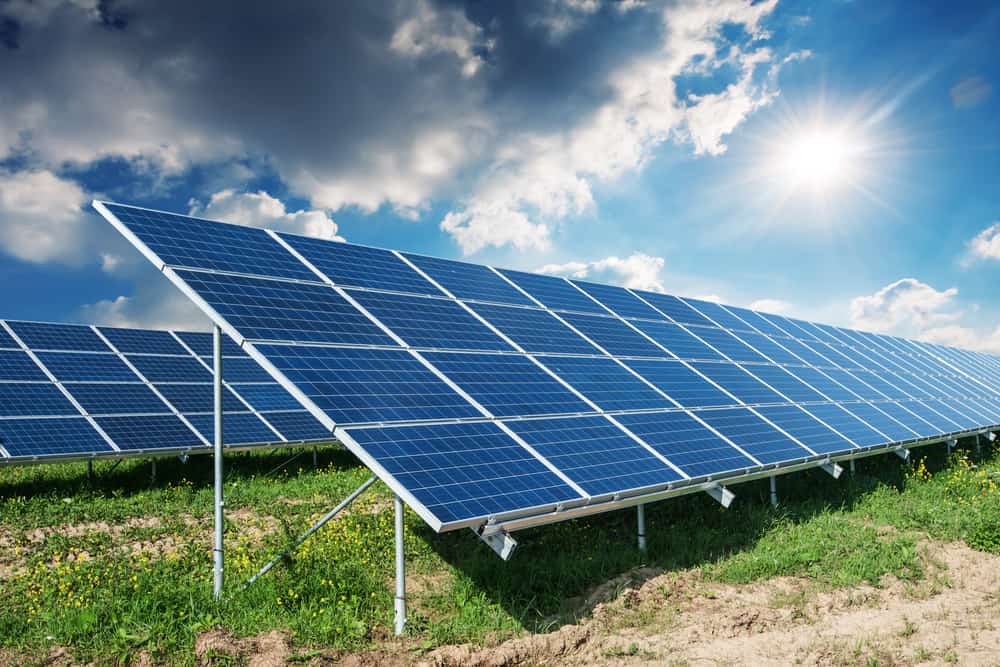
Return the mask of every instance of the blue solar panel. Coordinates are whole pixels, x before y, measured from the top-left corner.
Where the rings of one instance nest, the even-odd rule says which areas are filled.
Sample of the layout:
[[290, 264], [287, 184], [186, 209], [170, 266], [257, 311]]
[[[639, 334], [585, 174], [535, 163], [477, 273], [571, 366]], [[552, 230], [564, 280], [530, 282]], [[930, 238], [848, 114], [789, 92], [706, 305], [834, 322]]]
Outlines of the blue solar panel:
[[391, 421], [462, 418], [480, 416], [480, 412], [406, 351], [297, 346], [260, 345], [258, 349], [305, 394], [337, 423], [365, 423]]
[[594, 412], [590, 407], [548, 374], [528, 359], [518, 355], [451, 353], [425, 353], [425, 358], [494, 415], [499, 416], [515, 416], [561, 414]]
[[647, 335], [679, 358], [687, 360], [724, 360], [723, 356], [677, 324], [665, 322], [635, 321], [634, 325]]
[[930, 400], [925, 403], [939, 413], [943, 415], [953, 422], [959, 425], [963, 430], [976, 428], [980, 425], [974, 420], [955, 408], [950, 402], [939, 400]]
[[683, 298], [685, 302], [710, 319], [717, 325], [725, 329], [739, 331], [754, 332], [754, 328], [741, 319], [734, 315], [723, 306], [719, 304], [711, 302], [689, 298]]
[[48, 378], [29, 356], [28, 354], [22, 351], [0, 351], [0, 380], [7, 381], [15, 380], [48, 382]]
[[204, 443], [177, 417], [172, 415], [156, 415], [154, 416], [98, 417], [94, 418], [98, 424], [122, 450], [140, 450], [173, 449], [205, 447]]
[[365, 308], [411, 346], [425, 348], [486, 350], [514, 350], [508, 344], [455, 302], [451, 300], [372, 292], [351, 291], [351, 295]]
[[694, 362], [692, 366], [734, 396], [745, 403], [750, 404], [787, 403], [788, 401], [763, 384], [737, 365], [728, 363]]
[[[793, 338], [799, 338], [805, 336], [806, 334], [793, 325], [785, 318], [780, 315], [768, 313], [758, 312], [757, 314], [776, 328], [784, 333], [784, 335]], [[809, 341], [815, 338], [808, 335]]]
[[908, 428], [878, 408], [884, 403], [875, 404], [865, 403], [845, 403], [842, 407], [853, 415], [887, 436], [893, 441], [906, 441], [919, 437], [918, 433]]
[[705, 407], [733, 405], [736, 401], [679, 361], [658, 361], [630, 360], [625, 363], [683, 407]]
[[867, 447], [885, 444], [891, 441], [889, 438], [877, 432], [869, 426], [846, 411], [838, 405], [832, 404], [806, 406], [802, 408], [832, 428], [859, 447]]
[[[180, 413], [210, 413], [214, 411], [214, 386], [210, 384], [159, 384], [155, 387]], [[248, 409], [227, 389], [223, 387], [223, 412], [238, 411], [244, 411]]]
[[792, 330], [790, 332], [793, 336], [802, 340], [811, 341], [825, 341], [830, 340], [826, 335], [816, 331], [805, 321], [788, 317], [782, 318]]
[[870, 358], [874, 360], [880, 368], [876, 368], [872, 370], [878, 371], [883, 368], [891, 371], [908, 372], [905, 368], [894, 362], [893, 359], [877, 350], [867, 348], [864, 353]]
[[545, 306], [553, 310], [562, 311], [605, 314], [606, 310], [587, 296], [579, 291], [563, 278], [559, 278], [510, 270], [499, 270], [502, 274]]
[[735, 337], [732, 333], [718, 328], [695, 327], [691, 326], [689, 330], [714, 348], [733, 361], [748, 362], [768, 362], [766, 358]]
[[[178, 332], [178, 336], [183, 342], [197, 357], [214, 358], [214, 338], [212, 333], [190, 332]], [[227, 335], [222, 335], [221, 340], [221, 350], [224, 357], [248, 357], [247, 353], [241, 348]]]
[[[915, 407], [917, 411], [921, 410], [912, 402], [881, 402], [877, 404], [878, 409], [888, 414], [922, 437], [925, 438], [947, 432], [948, 429], [942, 430], [932, 424], [927, 419], [908, 408]], [[926, 410], [921, 411], [926, 414]]]
[[293, 341], [375, 345], [394, 345], [393, 341], [365, 316], [328, 286], [186, 271], [177, 271], [178, 275], [211, 306], [246, 338], [260, 340], [289, 340]]
[[187, 383], [212, 383], [212, 375], [204, 366], [192, 357], [152, 356], [128, 355], [128, 359], [145, 378], [154, 383], [176, 382]]
[[59, 380], [65, 382], [77, 381], [98, 382], [104, 381], [111, 382], [137, 382], [141, 380], [135, 374], [117, 355], [111, 354], [83, 353], [39, 352], [38, 356], [42, 364]]
[[[278, 436], [255, 415], [251, 413], [224, 413], [223, 430], [224, 441], [227, 446], [238, 445], [273, 443], [279, 442]], [[199, 415], [185, 415], [186, 419], [210, 442], [214, 442], [214, 414], [201, 414]]]
[[99, 384], [76, 383], [65, 386], [89, 415], [159, 414], [170, 413], [169, 407], [144, 384]]
[[804, 458], [814, 455], [799, 444], [746, 408], [733, 408], [718, 410], [707, 410], [699, 412], [698, 416], [750, 455], [763, 463], [776, 463]]
[[885, 396], [892, 399], [903, 400], [914, 398], [894, 385], [891, 385], [873, 372], [865, 370], [858, 370], [851, 373], [871, 387]]
[[785, 365], [800, 365], [804, 363], [803, 361], [794, 355], [776, 341], [762, 334], [734, 331], [733, 335], [769, 360], [775, 363]]
[[798, 406], [765, 406], [756, 409], [756, 411], [793, 437], [805, 444], [814, 451], [821, 454], [830, 454], [842, 452], [854, 449], [854, 445], [828, 427], [818, 421]]
[[392, 252], [386, 250], [340, 242], [323, 240], [282, 233], [281, 238], [337, 285], [342, 285], [439, 296], [444, 294]]
[[435, 258], [407, 253], [406, 258], [423, 271], [457, 298], [507, 304], [535, 305], [530, 299], [486, 266]]
[[630, 410], [675, 407], [672, 403], [612, 359], [604, 358], [562, 357], [540, 357], [539, 361], [573, 387], [604, 410]]
[[256, 410], [260, 411], [283, 410], [299, 410], [303, 407], [290, 393], [277, 383], [270, 384], [252, 384], [234, 385], [233, 389]]
[[508, 427], [591, 496], [621, 492], [665, 484], [683, 479], [679, 474], [602, 416], [564, 419], [519, 420], [508, 423]]
[[[226, 382], [235, 383], [270, 383], [275, 380], [255, 361], [251, 358], [224, 358], [223, 363], [223, 378]], [[202, 358], [208, 367], [214, 369], [214, 359], [210, 358]], [[210, 371], [214, 378], [214, 370]]]
[[836, 336], [819, 327], [815, 324], [808, 321], [793, 319], [792, 322], [801, 329], [806, 331], [813, 335], [816, 339], [827, 343], [840, 344], [841, 340]]
[[443, 524], [486, 517], [498, 513], [555, 504], [581, 498], [576, 492], [493, 423], [463, 423], [459, 424], [422, 425], [349, 430], [348, 435], [419, 501], [432, 514]]
[[788, 366], [784, 369], [800, 380], [821, 393], [828, 399], [834, 401], [846, 401], [857, 400], [857, 396], [822, 372], [814, 368]]
[[776, 340], [784, 347], [807, 364], [817, 367], [836, 367], [836, 364], [822, 356], [802, 342], [791, 338], [781, 338]]
[[965, 399], [965, 403], [970, 405], [977, 410], [988, 419], [987, 424], [991, 426], [1000, 424], [1000, 404], [997, 403], [997, 399], [992, 399], [989, 397], [974, 399]]
[[969, 399], [949, 399], [947, 402], [954, 408], [970, 418], [974, 421], [976, 426], [980, 428], [993, 425], [993, 419], [979, 407]]
[[302, 410], [294, 411], [270, 412], [263, 415], [266, 420], [273, 426], [289, 441], [301, 440], [305, 441], [322, 440], [333, 440], [332, 434], [313, 416], [308, 411]]
[[930, 391], [932, 388], [927, 385], [914, 375], [893, 373], [889, 371], [884, 371], [876, 374], [885, 381], [897, 387], [910, 397], [920, 399], [930, 398], [935, 395]]
[[20, 419], [0, 420], [0, 443], [12, 457], [46, 456], [95, 453], [105, 453], [113, 451], [108, 444], [84, 417], [54, 419]]
[[15, 342], [3, 328], [0, 328], [0, 349], [19, 349], [19, 345]]
[[633, 413], [618, 416], [614, 418], [689, 476], [698, 477], [736, 471], [758, 465], [734, 447], [724, 439], [684, 412], [660, 412], [656, 413]]
[[776, 391], [796, 403], [811, 402], [817, 402], [825, 400], [824, 396], [818, 393], [781, 367], [767, 364], [746, 364], [741, 367]]
[[727, 305], [726, 308], [732, 313], [757, 330], [766, 335], [773, 337], [787, 337], [788, 333], [760, 314], [751, 310]]
[[622, 317], [656, 320], [664, 320], [665, 318], [662, 314], [655, 310], [624, 288], [581, 281], [571, 281], [577, 286], [615, 313]]
[[589, 315], [565, 314], [563, 318], [584, 335], [611, 354], [617, 356], [656, 357], [667, 358], [668, 354], [619, 319], [610, 317], [602, 317]]
[[900, 401], [899, 403], [907, 409], [933, 425], [939, 434], [946, 434], [962, 430], [961, 425], [953, 421], [931, 407], [924, 401]]
[[637, 294], [671, 319], [677, 323], [710, 326], [716, 326], [713, 322], [699, 313], [678, 297], [670, 295], [637, 290]]
[[12, 382], [8, 383], [0, 383], [0, 417], [56, 416], [71, 415], [76, 415], [80, 413], [59, 390], [54, 384], [44, 384]]
[[100, 327], [100, 331], [117, 350], [125, 354], [134, 353], [157, 354], [188, 355], [187, 351], [181, 346], [170, 332], [149, 330]]
[[885, 400], [886, 397], [860, 380], [854, 375], [848, 371], [833, 369], [824, 369], [823, 372], [844, 387], [860, 398], [867, 400]]
[[241, 273], [273, 276], [304, 280], [316, 280], [316, 276], [303, 264], [261, 229], [235, 225], [221, 224], [205, 220], [111, 204], [105, 204], [109, 211], [168, 265]]
[[476, 312], [527, 352], [581, 354], [600, 354], [597, 349], [548, 312], [539, 309], [480, 304], [469, 304]]
[[844, 346], [838, 346], [834, 351], [832, 346], [825, 346], [821, 343], [812, 343], [813, 347], [821, 350], [822, 353], [836, 363], [838, 367], [844, 368], [849, 370], [862, 369], [881, 368], [874, 361], [864, 355], [859, 348]]
[[107, 352], [111, 351], [98, 335], [87, 326], [37, 323], [33, 322], [20, 322], [8, 321], [9, 326], [28, 348], [34, 350], [91, 351]]

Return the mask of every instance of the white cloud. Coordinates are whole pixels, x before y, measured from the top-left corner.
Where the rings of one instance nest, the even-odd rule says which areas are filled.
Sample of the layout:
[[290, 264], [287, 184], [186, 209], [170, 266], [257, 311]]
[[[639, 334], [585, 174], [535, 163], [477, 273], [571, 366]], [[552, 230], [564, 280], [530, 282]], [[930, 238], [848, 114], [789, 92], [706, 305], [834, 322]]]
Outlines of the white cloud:
[[82, 321], [99, 325], [140, 328], [192, 330], [204, 330], [210, 327], [210, 320], [196, 307], [194, 303], [159, 274], [150, 272], [147, 280], [139, 282], [136, 293], [131, 296], [122, 295], [83, 306], [79, 309], [78, 318]]
[[952, 87], [949, 92], [954, 108], [959, 109], [974, 107], [989, 98], [992, 91], [992, 87], [988, 81], [982, 76], [971, 76], [961, 80]]
[[773, 314], [783, 314], [791, 311], [792, 305], [786, 301], [770, 298], [754, 300], [748, 307], [752, 310]]
[[[599, 0], [546, 0], [541, 2], [536, 2], [533, 13], [528, 15], [527, 22], [531, 25], [543, 28], [547, 33], [550, 40], [557, 43], [581, 27], [587, 18], [597, 12], [601, 4]], [[624, 11], [634, 7], [627, 7]]]
[[195, 200], [190, 201], [190, 214], [242, 225], [270, 228], [330, 240], [344, 240], [337, 235], [338, 226], [326, 212], [319, 210], [300, 210], [293, 212], [287, 211], [283, 202], [263, 191], [255, 193], [238, 193], [234, 190], [229, 189], [214, 193], [206, 206]]
[[0, 172], [0, 249], [9, 254], [22, 260], [39, 263], [53, 261], [76, 263], [85, 260], [86, 230], [88, 220], [83, 209], [90, 201], [79, 185], [72, 181], [62, 179], [48, 171], [23, 171], [13, 174]]
[[[775, 7], [775, 0], [753, 4], [737, 0], [722, 0], [708, 4], [689, 2], [668, 6], [661, 17], [665, 27], [664, 41], [654, 54], [639, 57], [614, 72], [607, 83], [612, 98], [565, 132], [544, 135], [532, 133], [513, 136], [471, 196], [464, 200], [460, 209], [446, 214], [441, 228], [454, 235], [467, 255], [489, 245], [499, 246], [517, 240], [546, 247], [553, 224], [571, 216], [579, 216], [594, 208], [593, 183], [613, 180], [626, 173], [641, 169], [656, 147], [672, 138], [690, 141], [696, 153], [719, 154], [725, 149], [723, 141], [753, 110], [769, 103], [777, 93], [774, 82], [779, 66], [768, 49], [747, 51], [735, 44], [722, 56], [717, 52], [723, 25], [740, 25], [752, 41], [765, 36], [759, 24]], [[738, 81], [719, 93], [678, 99], [674, 78], [684, 74], [713, 72], [723, 65], [736, 63], [741, 73]], [[767, 84], [755, 84], [756, 71], [767, 66]]]
[[664, 258], [651, 256], [637, 252], [625, 258], [613, 256], [591, 262], [570, 262], [562, 264], [550, 264], [537, 269], [541, 273], [618, 284], [625, 287], [660, 292], [664, 291], [661, 273], [664, 266]]
[[484, 64], [476, 50], [489, 50], [493, 45], [484, 38], [481, 28], [468, 20], [462, 11], [456, 8], [435, 8], [425, 0], [419, 0], [408, 5], [411, 15], [398, 26], [390, 42], [390, 49], [408, 57], [418, 58], [430, 55], [446, 54], [455, 57], [461, 64], [462, 75], [467, 78], [474, 76]]
[[969, 242], [969, 250], [974, 257], [984, 259], [993, 259], [1000, 260], [1000, 221], [983, 230]]

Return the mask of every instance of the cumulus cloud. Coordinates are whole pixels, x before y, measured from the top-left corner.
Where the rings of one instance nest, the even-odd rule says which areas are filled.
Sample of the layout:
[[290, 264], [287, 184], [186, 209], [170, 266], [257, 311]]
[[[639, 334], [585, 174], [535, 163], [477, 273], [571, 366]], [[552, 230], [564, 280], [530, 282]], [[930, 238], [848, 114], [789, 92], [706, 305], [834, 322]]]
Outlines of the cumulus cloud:
[[624, 258], [613, 256], [590, 262], [569, 262], [561, 264], [549, 264], [538, 269], [539, 273], [565, 276], [573, 278], [584, 279], [621, 285], [625, 287], [660, 292], [665, 291], [661, 275], [664, 265], [664, 259], [638, 252]]
[[160, 276], [159, 279], [142, 288], [133, 296], [122, 295], [83, 306], [79, 309], [78, 316], [81, 321], [100, 325], [137, 328], [191, 330], [195, 331], [208, 329], [211, 325], [207, 317], [194, 305], [192, 301], [176, 289], [172, 284], [167, 284]]
[[786, 301], [771, 298], [757, 299], [748, 305], [750, 309], [761, 312], [775, 314], [783, 314], [792, 311], [792, 305]]
[[1000, 221], [983, 230], [972, 239], [968, 244], [970, 253], [974, 258], [985, 259], [993, 259], [1000, 260]]
[[457, 8], [435, 9], [427, 0], [419, 0], [410, 6], [412, 14], [397, 27], [390, 41], [390, 48], [399, 53], [417, 58], [444, 54], [458, 59], [461, 64], [463, 76], [467, 78], [475, 75], [484, 63], [476, 51], [488, 51], [492, 45], [490, 41], [484, 38], [482, 29], [471, 21]]
[[205, 205], [195, 199], [190, 202], [190, 214], [196, 216], [244, 225], [274, 229], [330, 240], [344, 240], [337, 235], [338, 226], [326, 212], [319, 210], [300, 210], [290, 213], [283, 202], [263, 191], [252, 193], [238, 193], [231, 188], [213, 194]]

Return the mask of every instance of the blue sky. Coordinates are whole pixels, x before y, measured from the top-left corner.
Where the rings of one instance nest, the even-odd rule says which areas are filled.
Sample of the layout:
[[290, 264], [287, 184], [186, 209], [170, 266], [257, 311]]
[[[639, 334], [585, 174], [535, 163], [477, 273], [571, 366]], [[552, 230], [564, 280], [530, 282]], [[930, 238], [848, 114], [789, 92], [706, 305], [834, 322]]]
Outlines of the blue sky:
[[93, 197], [521, 269], [545, 271], [758, 307], [825, 321], [1000, 352], [1000, 67], [995, 36], [1000, 33], [1000, 9], [993, 3], [795, 2], [608, 2], [573, 0], [498, 3], [420, 0], [304, 7], [242, 2], [240, 13], [198, 3], [10, 1], [0, 5], [0, 276], [5, 286], [1, 317], [148, 326], [199, 327], [205, 320], [88, 208]]

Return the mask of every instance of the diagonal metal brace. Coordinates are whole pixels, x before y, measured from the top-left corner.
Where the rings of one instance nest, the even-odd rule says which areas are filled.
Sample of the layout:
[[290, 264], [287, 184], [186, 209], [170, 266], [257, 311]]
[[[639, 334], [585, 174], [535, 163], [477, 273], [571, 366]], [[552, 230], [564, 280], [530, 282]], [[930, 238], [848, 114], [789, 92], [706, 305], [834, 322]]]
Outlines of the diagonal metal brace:
[[718, 484], [715, 484], [705, 489], [705, 492], [718, 502], [725, 508], [729, 508], [736, 496], [725, 487]]
[[839, 479], [839, 478], [843, 472], [843, 468], [835, 462], [827, 462], [820, 465], [819, 468], [830, 475], [834, 479]]
[[496, 553], [502, 560], [506, 561], [511, 558], [518, 545], [517, 541], [508, 532], [499, 532], [482, 535], [476, 528], [471, 528], [476, 535]]

